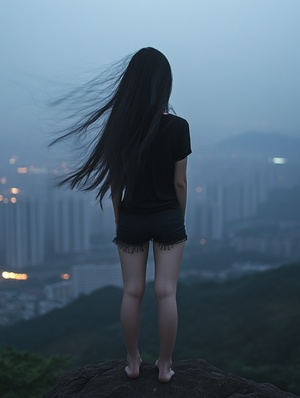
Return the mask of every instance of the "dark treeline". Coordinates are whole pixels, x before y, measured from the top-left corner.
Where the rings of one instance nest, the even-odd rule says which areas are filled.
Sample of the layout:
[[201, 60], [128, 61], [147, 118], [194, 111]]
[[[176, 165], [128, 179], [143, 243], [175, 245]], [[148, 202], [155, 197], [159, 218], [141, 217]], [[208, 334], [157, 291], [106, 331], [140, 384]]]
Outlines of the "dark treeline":
[[[223, 369], [258, 382], [270, 382], [284, 390], [300, 394], [300, 315], [300, 263], [281, 267], [281, 268], [221, 283], [209, 282], [180, 283], [178, 289], [178, 302], [180, 318], [178, 336], [174, 359], [201, 358]], [[27, 349], [45, 354], [67, 354], [73, 358], [73, 367], [91, 363], [96, 363], [125, 357], [125, 353], [120, 328], [119, 315], [122, 291], [116, 288], [105, 288], [89, 296], [84, 296], [63, 309], [54, 311], [42, 317], [11, 326], [0, 331], [0, 341], [4, 344], [11, 344], [20, 349]], [[142, 310], [140, 345], [140, 350], [144, 360], [154, 361], [158, 353], [158, 338], [156, 329], [156, 308], [152, 283], [148, 285]]]

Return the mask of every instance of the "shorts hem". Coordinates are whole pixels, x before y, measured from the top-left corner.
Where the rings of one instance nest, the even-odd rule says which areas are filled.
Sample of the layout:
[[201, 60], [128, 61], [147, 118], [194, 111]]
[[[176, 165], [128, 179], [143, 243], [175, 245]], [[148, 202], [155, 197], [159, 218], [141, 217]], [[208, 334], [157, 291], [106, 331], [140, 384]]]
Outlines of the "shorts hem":
[[130, 253], [131, 254], [140, 252], [144, 252], [147, 248], [148, 244], [148, 241], [140, 244], [132, 244], [124, 242], [120, 240], [116, 237], [117, 238], [114, 238], [112, 242], [117, 245], [119, 249], [120, 249], [126, 253]]
[[159, 247], [160, 250], [171, 250], [174, 246], [175, 245], [179, 244], [183, 242], [187, 241], [187, 236], [185, 236], [185, 237], [177, 241], [173, 242], [165, 243], [159, 242], [155, 240], [154, 241]]

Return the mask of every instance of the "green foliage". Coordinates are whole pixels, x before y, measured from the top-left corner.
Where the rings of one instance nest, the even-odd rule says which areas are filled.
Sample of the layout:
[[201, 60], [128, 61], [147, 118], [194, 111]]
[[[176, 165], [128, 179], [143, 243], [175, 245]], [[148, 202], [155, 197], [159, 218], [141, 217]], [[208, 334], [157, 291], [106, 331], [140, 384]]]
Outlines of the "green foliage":
[[5, 347], [0, 352], [0, 394], [1, 398], [39, 398], [52, 388], [64, 369], [66, 369], [70, 362], [68, 358], [60, 355], [55, 355], [45, 358], [40, 354], [27, 351], [19, 351], [11, 347]]
[[176, 358], [202, 358], [226, 370], [259, 382], [270, 382], [285, 390], [300, 394], [300, 381], [299, 377], [300, 361], [300, 346], [299, 342], [300, 318], [300, 264], [287, 266], [271, 271], [221, 283], [206, 283], [190, 285], [180, 285], [178, 294], [179, 300], [180, 322], [176, 350]]

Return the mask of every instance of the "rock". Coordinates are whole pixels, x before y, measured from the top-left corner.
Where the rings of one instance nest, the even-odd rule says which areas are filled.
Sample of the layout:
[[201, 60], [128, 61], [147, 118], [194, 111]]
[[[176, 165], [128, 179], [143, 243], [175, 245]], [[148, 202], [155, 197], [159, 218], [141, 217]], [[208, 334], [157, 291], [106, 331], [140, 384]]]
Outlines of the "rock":
[[265, 383], [261, 384], [245, 379], [223, 371], [202, 360], [184, 360], [174, 362], [173, 367], [175, 374], [170, 382], [166, 384], [157, 382], [158, 372], [152, 363], [142, 363], [140, 375], [136, 380], [129, 379], [124, 371], [125, 361], [115, 361], [94, 365], [88, 365], [82, 368], [71, 371], [62, 376], [55, 388], [43, 397], [46, 398], [128, 398], [151, 398], [155, 397], [164, 398], [240, 398], [244, 397], [253, 398], [291, 398], [296, 396], [290, 393], [282, 391], [273, 385]]

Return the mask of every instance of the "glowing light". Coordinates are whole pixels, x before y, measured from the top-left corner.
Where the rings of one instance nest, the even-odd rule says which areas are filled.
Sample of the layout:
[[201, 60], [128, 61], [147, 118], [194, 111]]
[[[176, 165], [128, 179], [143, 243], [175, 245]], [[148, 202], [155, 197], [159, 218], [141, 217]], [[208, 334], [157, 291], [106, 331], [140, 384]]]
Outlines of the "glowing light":
[[13, 156], [9, 159], [9, 163], [12, 165], [15, 164], [17, 160], [17, 156]]
[[2, 199], [4, 199], [2, 195], [0, 195], [0, 202], [4, 200]]
[[8, 198], [4, 198], [3, 201], [6, 205], [9, 201]]
[[1, 177], [0, 181], [2, 185], [3, 183], [3, 185], [6, 184], [7, 180], [6, 177]]
[[70, 279], [70, 275], [66, 273], [61, 275], [61, 279], [66, 280]]
[[21, 191], [17, 188], [11, 188], [11, 193], [14, 194], [19, 194], [20, 192]]
[[26, 167], [18, 167], [17, 170], [18, 173], [21, 174], [27, 174], [28, 172], [28, 168]]
[[17, 201], [18, 200], [14, 197], [11, 198], [11, 203], [15, 204]]
[[272, 163], [275, 164], [285, 164], [287, 161], [285, 158], [275, 157], [271, 159]]
[[28, 279], [28, 275], [26, 274], [17, 273], [4, 271], [3, 273], [2, 271], [2, 278], [8, 280], [8, 279], [17, 280], [26, 280]]
[[197, 186], [195, 190], [196, 190], [197, 193], [201, 193], [203, 190], [201, 186]]
[[200, 238], [200, 243], [201, 245], [205, 245], [207, 242], [207, 240], [203, 238], [201, 240]]

